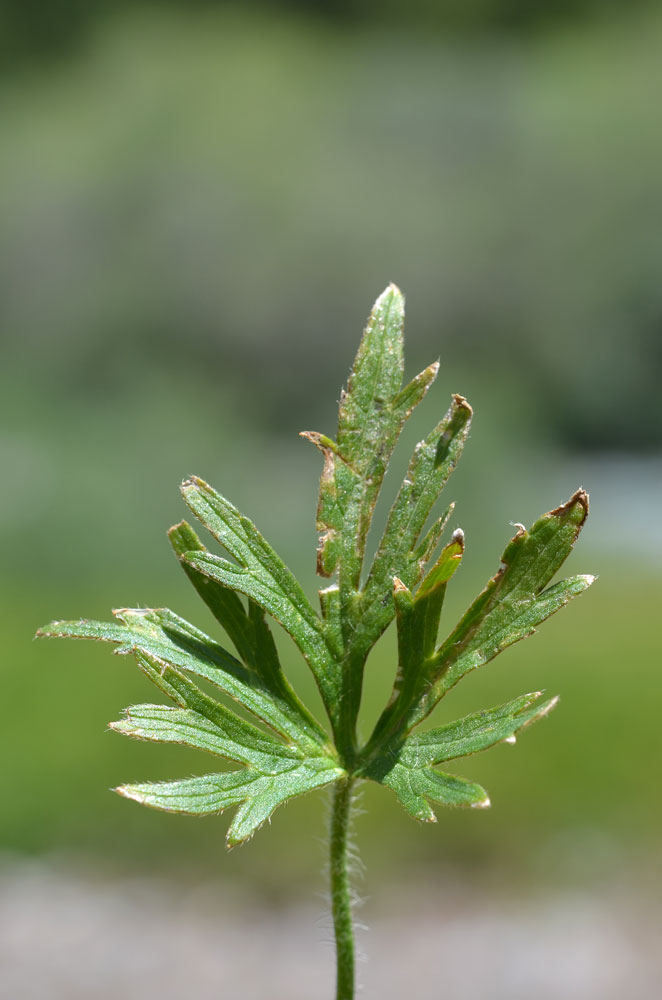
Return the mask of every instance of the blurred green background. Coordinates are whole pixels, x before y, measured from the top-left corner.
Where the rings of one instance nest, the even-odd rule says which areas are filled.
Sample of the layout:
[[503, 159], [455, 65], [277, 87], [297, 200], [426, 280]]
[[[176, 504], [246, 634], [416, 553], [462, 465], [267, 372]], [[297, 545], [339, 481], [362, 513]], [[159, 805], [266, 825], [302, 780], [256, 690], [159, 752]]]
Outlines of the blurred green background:
[[[406, 432], [385, 490], [385, 510], [413, 445], [446, 409], [450, 392], [463, 392], [476, 409], [472, 438], [445, 498], [458, 500], [455, 522], [467, 532], [468, 554], [448, 600], [447, 627], [496, 568], [513, 521], [530, 522], [583, 484], [592, 493], [593, 513], [568, 571], [600, 574], [589, 594], [453, 692], [434, 718], [442, 720], [542, 687], [563, 699], [550, 721], [459, 769], [488, 786], [494, 805], [488, 814], [441, 812], [437, 826], [417, 828], [384, 789], [366, 789], [356, 834], [372, 880], [413, 880], [431, 864], [448, 864], [488, 877], [576, 884], [620, 872], [635, 881], [659, 859], [660, 661], [656, 625], [660, 599], [662, 291], [662, 133], [660, 126], [662, 16], [656, 4], [568, 0], [553, 7], [516, 0], [395, 4], [347, 0], [330, 4], [5, 4], [0, 102], [1, 463], [3, 656], [0, 848], [11, 856], [63, 854], [102, 865], [180, 873], [213, 871], [275, 894], [318, 883], [326, 816], [323, 792], [291, 804], [248, 846], [224, 855], [225, 818], [205, 821], [152, 814], [107, 792], [120, 781], [204, 773], [210, 762], [194, 752], [130, 742], [103, 730], [125, 705], [155, 697], [133, 663], [93, 644], [31, 643], [35, 628], [54, 617], [105, 617], [114, 606], [169, 606], [206, 628], [211, 622], [169, 553], [164, 531], [184, 514], [177, 483], [192, 471], [203, 476], [250, 515], [314, 595], [314, 513], [320, 460], [296, 433], [307, 428], [333, 433], [337, 398], [371, 303], [390, 279], [408, 295], [408, 374], [441, 357], [441, 377]], [[393, 638], [384, 639], [370, 664], [363, 725], [367, 729], [391, 687]], [[313, 683], [283, 638], [287, 671], [317, 709]]]

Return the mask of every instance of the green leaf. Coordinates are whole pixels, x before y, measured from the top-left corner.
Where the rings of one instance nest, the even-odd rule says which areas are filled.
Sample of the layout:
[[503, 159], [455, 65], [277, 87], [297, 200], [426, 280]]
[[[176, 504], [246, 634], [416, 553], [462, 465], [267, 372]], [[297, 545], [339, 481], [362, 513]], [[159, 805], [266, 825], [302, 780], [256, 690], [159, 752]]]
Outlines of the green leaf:
[[[278, 758], [275, 754], [267, 755], [248, 750], [246, 744], [228, 739], [223, 730], [206, 716], [191, 710], [174, 708], [162, 705], [144, 704], [125, 709], [125, 718], [110, 724], [110, 728], [125, 735], [152, 742], [176, 743], [203, 750], [236, 762], [258, 766], [273, 765]], [[282, 750], [282, 764], [287, 767], [298, 755], [284, 747], [280, 747], [276, 744], [274, 748]]]
[[237, 593], [194, 568], [181, 557], [192, 552], [206, 552], [205, 547], [190, 526], [184, 521], [170, 529], [168, 533], [171, 544], [186, 574], [217, 620], [225, 630], [235, 646], [243, 662], [260, 676], [268, 688], [302, 717], [306, 718], [312, 727], [316, 727], [316, 722], [299, 699], [284, 676], [273, 637], [262, 608], [252, 600], [248, 599], [248, 613]]
[[378, 299], [371, 313], [340, 404], [337, 443], [315, 432], [304, 432], [303, 436], [312, 441], [324, 454], [324, 466], [320, 484], [317, 526], [322, 533], [318, 553], [318, 573], [330, 577], [337, 568], [344, 615], [351, 615], [351, 596], [359, 587], [367, 536], [376, 502], [390, 457], [406, 420], [421, 400], [436, 377], [439, 364], [430, 365], [405, 387], [401, 388], [404, 369], [403, 347], [404, 300], [400, 290], [391, 284]]
[[393, 619], [395, 611], [391, 595], [393, 578], [397, 576], [410, 590], [418, 583], [452, 511], [452, 505], [432, 528], [421, 544], [417, 541], [431, 511], [460, 457], [470, 426], [472, 411], [465, 398], [455, 395], [450, 410], [425, 441], [419, 442], [388, 519], [387, 525], [365, 585], [361, 606], [361, 621], [351, 636], [353, 644], [367, 653]]
[[183, 521], [169, 529], [168, 537], [184, 571], [207, 606], [234, 644], [241, 659], [248, 665], [257, 668], [254, 658], [254, 640], [253, 633], [244, 604], [238, 594], [233, 590], [220, 584], [192, 567], [183, 557], [190, 552], [207, 552], [206, 548], [190, 525]]
[[569, 501], [540, 518], [528, 533], [522, 525], [503, 553], [501, 568], [468, 610], [452, 633], [433, 655], [408, 672], [413, 681], [398, 685], [401, 675], [397, 679], [392, 698], [377, 724], [370, 742], [371, 748], [399, 732], [409, 730], [429, 714], [440, 699], [467, 673], [487, 662], [508, 646], [533, 633], [540, 624], [572, 598], [585, 590], [595, 579], [591, 576], [576, 576], [544, 589], [569, 554], [587, 515], [588, 499], [584, 490], [578, 490]]
[[387, 525], [365, 588], [368, 595], [374, 587], [381, 590], [386, 579], [391, 576], [390, 569], [402, 569], [401, 560], [406, 559], [410, 571], [419, 574], [410, 582], [409, 573], [405, 569], [407, 586], [411, 586], [420, 576], [421, 568], [405, 558], [416, 549], [417, 540], [432, 509], [459, 460], [468, 435], [473, 411], [463, 396], [454, 395], [450, 409], [428, 437], [417, 445], [406, 474], [388, 518]]
[[397, 738], [387, 747], [374, 754], [364, 767], [364, 775], [394, 791], [405, 809], [419, 821], [435, 821], [430, 801], [449, 806], [489, 807], [490, 801], [486, 791], [479, 785], [461, 778], [433, 770], [431, 765], [478, 752], [501, 742], [514, 742], [516, 733], [549, 713], [558, 702], [558, 698], [553, 698], [535, 707], [530, 707], [540, 698], [540, 692], [522, 696], [496, 708], [471, 715], [457, 721], [421, 734], [411, 735], [403, 742]]
[[334, 781], [343, 776], [344, 772], [335, 762], [321, 758], [293, 764], [286, 769], [280, 767], [273, 772], [264, 772], [253, 768], [169, 782], [122, 785], [115, 791], [142, 804], [165, 811], [199, 815], [218, 813], [232, 806], [239, 806], [230, 828], [227, 839], [228, 845], [233, 846], [249, 838], [271, 815], [277, 807], [291, 798]]
[[318, 724], [311, 725], [310, 721], [270, 689], [264, 682], [206, 634], [166, 609], [123, 609], [115, 612], [123, 625], [92, 621], [54, 622], [38, 632], [40, 636], [98, 639], [118, 644], [118, 654], [141, 653], [151, 657], [164, 667], [169, 666], [208, 680], [283, 736], [312, 749], [326, 745], [327, 736]]
[[501, 742], [515, 742], [515, 734], [525, 727], [546, 716], [558, 702], [557, 696], [533, 708], [529, 708], [541, 697], [541, 692], [521, 696], [496, 708], [475, 713], [444, 726], [409, 736], [400, 751], [401, 763], [417, 767], [434, 764], [479, 752]]
[[398, 665], [391, 703], [408, 702], [420, 687], [428, 659], [434, 651], [447, 583], [458, 568], [464, 552], [464, 534], [458, 529], [422, 582], [415, 597], [399, 578], [395, 576], [393, 592], [396, 613], [398, 644]]
[[[263, 765], [281, 757], [288, 759], [304, 756], [304, 750], [291, 740], [284, 744], [240, 717], [206, 694], [181, 672], [142, 652], [136, 652], [136, 660], [147, 677], [164, 693], [189, 713], [186, 717], [192, 722], [194, 717], [202, 721], [206, 732], [214, 734], [214, 749], [209, 746], [200, 746], [228, 759], [248, 764]], [[147, 725], [147, 719], [138, 720], [137, 714], [145, 705], [127, 709], [127, 720], [111, 724], [112, 729], [146, 739], [159, 740], [154, 723], [150, 728], [150, 734], [134, 732], [132, 726], [134, 721], [139, 721], [143, 728]], [[167, 742], [187, 742], [192, 746], [201, 745], [187, 740], [173, 739], [170, 726], [171, 737], [161, 740]], [[158, 706], [165, 713], [179, 711], [165, 706]], [[163, 720], [176, 717], [164, 715]], [[320, 746], [316, 753], [324, 753]], [[145, 706], [151, 710], [156, 706]]]
[[301, 587], [282, 561], [259, 533], [252, 522], [202, 480], [195, 477], [183, 483], [182, 494], [189, 507], [220, 544], [237, 560], [239, 565], [200, 549], [184, 553], [181, 558], [187, 566], [223, 586], [244, 594], [275, 618], [293, 638], [312, 670], [328, 711], [333, 714], [337, 688], [337, 665], [328, 648], [320, 618], [310, 605]]
[[595, 577], [588, 575], [574, 576], [544, 590], [570, 553], [588, 514], [588, 496], [584, 490], [578, 490], [568, 501], [540, 518], [528, 533], [522, 525], [503, 553], [501, 568], [463, 617], [457, 627], [439, 649], [430, 663], [437, 680], [436, 701], [468, 672], [487, 662], [512, 643], [533, 633], [538, 625], [593, 583]]
[[253, 599], [297, 638], [300, 630], [306, 631], [313, 646], [319, 643], [322, 632], [318, 616], [308, 602], [303, 590], [285, 564], [261, 535], [253, 523], [199, 477], [193, 477], [182, 484], [182, 494], [190, 509], [213, 536], [237, 561], [238, 565], [211, 555], [204, 549], [182, 554], [187, 564], [209, 576], [208, 565], [217, 565], [219, 569], [212, 578]]
[[365, 776], [384, 785], [394, 791], [405, 810], [416, 819], [423, 822], [436, 822], [436, 817], [429, 803], [435, 802], [445, 806], [460, 807], [487, 808], [491, 804], [484, 787], [460, 777], [438, 772], [426, 767], [417, 767], [396, 759], [389, 762], [380, 759], [372, 763], [365, 771]]
[[[335, 578], [320, 592], [321, 616], [314, 610], [297, 580], [250, 520], [200, 478], [192, 477], [181, 486], [186, 504], [230, 557], [212, 554], [184, 520], [169, 530], [170, 542], [188, 578], [237, 651], [235, 656], [210, 636], [166, 609], [115, 611], [117, 622], [54, 622], [37, 634], [99, 639], [116, 645], [116, 652], [133, 654], [142, 672], [174, 705], [133, 705], [111, 729], [138, 739], [187, 745], [239, 764], [241, 769], [171, 782], [123, 785], [118, 792], [162, 810], [198, 814], [238, 807], [228, 835], [230, 845], [246, 839], [287, 799], [341, 778], [335, 845], [344, 852], [346, 813], [354, 780], [373, 780], [393, 790], [406, 810], [419, 820], [434, 821], [433, 805], [485, 807], [490, 803], [484, 788], [470, 781], [434, 770], [435, 765], [513, 740], [521, 729], [546, 715], [557, 702], [534, 693], [419, 734], [412, 731], [460, 679], [526, 635], [594, 581], [589, 575], [551, 582], [572, 548], [589, 509], [583, 489], [526, 530], [521, 525], [504, 553], [501, 567], [440, 646], [438, 632], [446, 591], [464, 553], [464, 534], [458, 529], [434, 561], [453, 504], [440, 517], [433, 508], [457, 463], [468, 435], [472, 412], [464, 397], [454, 394], [449, 412], [415, 449], [370, 567], [365, 564], [366, 539], [389, 460], [405, 422], [437, 376], [435, 363], [402, 388], [404, 299], [391, 284], [374, 304], [340, 404], [336, 441], [315, 432], [303, 432], [324, 454], [317, 513], [319, 574]], [[372, 647], [395, 617], [397, 621], [398, 661], [392, 695], [366, 745], [359, 746], [356, 731], [365, 662]], [[333, 729], [333, 743], [293, 690], [283, 672], [267, 615], [280, 624], [292, 638], [313, 672]], [[197, 677], [209, 682], [268, 727], [268, 732], [209, 695], [194, 682]]]
[[434, 652], [447, 583], [459, 567], [464, 551], [464, 536], [460, 528], [454, 532], [452, 540], [442, 551], [438, 559], [421, 584], [414, 599], [407, 587], [398, 577], [394, 577], [394, 595], [398, 632], [399, 664], [399, 680], [403, 681]]
[[458, 440], [464, 440], [470, 407], [458, 396], [454, 408], [426, 443], [436, 475], [431, 489], [421, 489], [417, 471], [423, 460], [414, 461], [414, 495], [403, 496], [409, 487], [403, 486], [399, 502], [407, 507], [411, 522], [409, 527], [389, 521], [399, 537], [382, 550], [364, 588], [360, 587], [367, 535], [388, 462], [405, 422], [437, 376], [438, 364], [431, 365], [402, 389], [404, 300], [396, 286], [389, 286], [376, 302], [369, 319], [339, 409], [337, 442], [317, 433], [303, 432], [325, 455], [320, 487], [317, 526], [321, 534], [318, 552], [318, 572], [327, 577], [337, 572], [337, 584], [320, 592], [328, 648], [341, 666], [334, 679], [335, 713], [332, 719], [336, 739], [350, 758], [354, 753], [355, 732], [361, 696], [365, 657], [393, 617], [392, 576], [399, 576], [410, 586], [417, 582], [434, 550], [448, 515], [433, 527], [422, 544], [417, 541], [431, 509], [459, 454]]

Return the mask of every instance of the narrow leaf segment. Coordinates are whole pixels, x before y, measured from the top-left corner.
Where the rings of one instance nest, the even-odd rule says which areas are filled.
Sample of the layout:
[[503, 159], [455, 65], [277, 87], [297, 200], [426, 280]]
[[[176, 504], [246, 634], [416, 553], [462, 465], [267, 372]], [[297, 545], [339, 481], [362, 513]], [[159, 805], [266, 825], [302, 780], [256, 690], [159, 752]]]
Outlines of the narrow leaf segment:
[[177, 781], [148, 784], [122, 785], [117, 790], [119, 794], [145, 805], [166, 811], [200, 815], [219, 813], [232, 806], [239, 806], [227, 835], [228, 846], [233, 846], [249, 838], [272, 814], [277, 807], [289, 799], [337, 780], [345, 773], [330, 760], [313, 760], [282, 766], [268, 773], [252, 768]]

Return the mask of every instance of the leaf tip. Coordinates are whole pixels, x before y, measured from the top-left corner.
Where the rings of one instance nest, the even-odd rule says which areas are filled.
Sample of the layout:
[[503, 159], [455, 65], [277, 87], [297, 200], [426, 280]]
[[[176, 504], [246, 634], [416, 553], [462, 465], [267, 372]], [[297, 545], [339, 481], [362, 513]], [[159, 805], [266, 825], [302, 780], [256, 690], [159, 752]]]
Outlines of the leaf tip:
[[232, 825], [226, 834], [225, 841], [226, 847], [229, 851], [236, 847], [249, 842], [253, 837], [259, 828], [259, 826], [254, 828], [247, 833], [240, 835], [235, 831], [233, 831]]
[[567, 516], [575, 523], [578, 529], [582, 527], [589, 513], [589, 494], [583, 487], [579, 487], [567, 501], [549, 512], [548, 516], [562, 518]]
[[59, 627], [67, 623], [63, 620], [54, 620], [38, 628], [35, 633], [34, 638], [47, 638], [56, 637], [60, 636], [58, 631]]
[[521, 731], [530, 725], [546, 717], [558, 704], [560, 700], [560, 696], [557, 695], [553, 697], [536, 709], [531, 710], [528, 717], [519, 728]]
[[489, 809], [491, 806], [491, 801], [488, 795], [486, 793], [483, 798], [478, 801], [474, 802], [471, 807], [477, 809]]
[[119, 785], [111, 790], [121, 796], [136, 801], [143, 804], [145, 800], [143, 795], [141, 795], [136, 786], [128, 785]]
[[381, 298], [387, 295], [397, 296], [398, 297], [404, 299], [403, 294], [398, 286], [393, 282], [389, 282], [389, 283], [380, 297]]
[[470, 416], [473, 414], [473, 410], [467, 399], [460, 394], [454, 393], [452, 396], [453, 401], [457, 409], [462, 409], [466, 411], [468, 416]]
[[404, 295], [397, 285], [392, 282], [390, 282], [375, 301], [370, 314], [369, 323], [374, 322], [378, 317], [386, 312], [390, 313], [392, 309], [396, 310], [401, 325], [404, 315]]
[[198, 476], [192, 475], [182, 481], [180, 489], [183, 494], [185, 494], [194, 490], [203, 489], [208, 488], [208, 484]]
[[560, 696], [557, 695], [550, 699], [545, 705], [541, 706], [540, 712], [538, 718], [542, 718], [549, 714], [558, 704], [560, 700]]

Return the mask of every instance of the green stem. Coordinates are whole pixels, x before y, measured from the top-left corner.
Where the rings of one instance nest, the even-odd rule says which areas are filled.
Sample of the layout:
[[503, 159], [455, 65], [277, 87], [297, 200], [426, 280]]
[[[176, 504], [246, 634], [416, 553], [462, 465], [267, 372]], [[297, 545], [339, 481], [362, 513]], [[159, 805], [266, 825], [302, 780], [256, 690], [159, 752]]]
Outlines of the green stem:
[[336, 945], [337, 967], [337, 983], [336, 1000], [354, 1000], [354, 973], [355, 960], [354, 935], [351, 906], [351, 894], [348, 867], [348, 839], [353, 779], [348, 778], [336, 783], [334, 787], [331, 826], [330, 849], [330, 870], [332, 907]]

